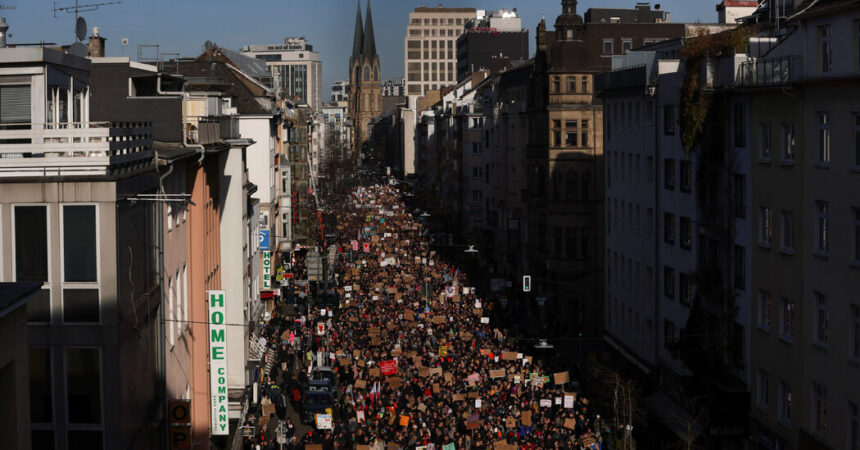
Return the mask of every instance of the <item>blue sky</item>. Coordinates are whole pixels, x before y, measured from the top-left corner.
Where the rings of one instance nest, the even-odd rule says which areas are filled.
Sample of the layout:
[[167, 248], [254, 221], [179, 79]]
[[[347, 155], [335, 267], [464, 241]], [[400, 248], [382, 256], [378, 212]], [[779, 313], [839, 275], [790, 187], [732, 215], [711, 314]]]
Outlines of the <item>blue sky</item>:
[[[136, 58], [138, 44], [159, 44], [161, 53], [179, 53], [183, 56], [198, 56], [202, 51], [204, 41], [210, 40], [224, 47], [237, 49], [244, 45], [278, 43], [288, 36], [305, 36], [323, 60], [323, 92], [327, 100], [331, 82], [346, 78], [348, 61], [352, 45], [356, 4], [354, 0], [123, 0], [121, 4], [104, 6], [95, 11], [81, 13], [90, 26], [100, 26], [101, 35], [107, 38], [107, 56], [123, 56], [121, 38], [128, 38], [130, 43], [125, 55]], [[544, 13], [550, 29], [561, 9], [561, 0], [371, 0], [377, 48], [381, 60], [382, 78], [403, 77], [403, 43], [409, 12], [419, 6], [435, 6], [441, 2], [445, 7], [474, 7], [480, 9], [517, 8], [525, 27], [529, 29], [532, 52], [534, 47], [534, 29]], [[10, 43], [28, 43], [44, 41], [68, 44], [74, 41], [74, 15], [60, 12], [57, 18], [52, 17], [53, 0], [0, 0], [0, 4], [18, 9], [1, 11], [10, 26]], [[716, 0], [660, 0], [661, 9], [671, 12], [671, 22], [716, 22]], [[637, 0], [579, 0], [579, 14], [592, 7], [632, 8]], [[57, 6], [74, 5], [74, 0], [57, 0]], [[81, 5], [111, 0], [80, 0]], [[363, 12], [367, 0], [361, 0]]]

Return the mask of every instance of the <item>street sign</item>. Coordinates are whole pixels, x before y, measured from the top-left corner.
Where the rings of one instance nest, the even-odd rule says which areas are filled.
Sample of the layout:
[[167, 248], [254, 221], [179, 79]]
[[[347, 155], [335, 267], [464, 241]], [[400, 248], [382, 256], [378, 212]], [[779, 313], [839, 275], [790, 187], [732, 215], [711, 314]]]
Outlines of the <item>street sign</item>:
[[190, 424], [190, 400], [168, 400], [168, 420], [170, 424]]
[[527, 275], [526, 275], [524, 276], [523, 277], [523, 292], [530, 292], [531, 290], [531, 276]]

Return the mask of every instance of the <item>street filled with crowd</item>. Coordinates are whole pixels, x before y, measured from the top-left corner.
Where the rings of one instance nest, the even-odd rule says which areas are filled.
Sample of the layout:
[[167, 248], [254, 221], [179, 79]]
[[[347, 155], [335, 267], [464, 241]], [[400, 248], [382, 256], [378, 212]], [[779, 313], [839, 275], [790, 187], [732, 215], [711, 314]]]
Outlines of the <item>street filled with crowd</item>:
[[[465, 274], [449, 264], [434, 250], [424, 225], [409, 212], [394, 187], [380, 185], [357, 188], [333, 209], [337, 231], [337, 256], [329, 284], [339, 303], [313, 302], [303, 308], [297, 295], [285, 297], [262, 332], [278, 361], [261, 379], [261, 403], [269, 405], [262, 410], [268, 437], [257, 428], [259, 448], [279, 448], [272, 420], [284, 419], [280, 438], [287, 448], [385, 448], [468, 449], [472, 448], [521, 449], [553, 448], [608, 449], [609, 425], [592, 407], [568, 372], [538, 359], [533, 345], [508, 335], [503, 323], [496, 323], [495, 303], [480, 297]], [[288, 420], [287, 406], [294, 408], [308, 427]]]

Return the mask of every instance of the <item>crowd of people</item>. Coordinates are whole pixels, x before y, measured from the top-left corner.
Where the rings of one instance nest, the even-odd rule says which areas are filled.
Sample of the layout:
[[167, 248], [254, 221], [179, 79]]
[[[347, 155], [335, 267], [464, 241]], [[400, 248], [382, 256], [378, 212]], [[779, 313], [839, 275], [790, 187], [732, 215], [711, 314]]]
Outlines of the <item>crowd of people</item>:
[[[339, 255], [332, 284], [342, 303], [335, 312], [311, 306], [295, 319], [279, 313], [268, 323], [268, 338], [284, 346], [277, 356], [282, 361], [262, 383], [279, 385], [279, 393], [264, 392], [266, 396], [277, 395], [297, 401], [291, 373], [304, 380], [313, 366], [328, 365], [336, 372], [336, 397], [331, 424], [312, 423], [313, 430], [292, 436], [286, 441], [299, 448], [385, 448], [468, 449], [472, 448], [523, 449], [552, 448], [587, 449], [609, 449], [609, 423], [596, 414], [567, 372], [550, 370], [542, 361], [529, 354], [534, 348], [507, 335], [503, 326], [495, 323], [494, 304], [479, 297], [464, 274], [445, 262], [433, 249], [421, 222], [409, 212], [393, 186], [358, 187], [335, 208]], [[284, 417], [279, 406], [271, 418]]]

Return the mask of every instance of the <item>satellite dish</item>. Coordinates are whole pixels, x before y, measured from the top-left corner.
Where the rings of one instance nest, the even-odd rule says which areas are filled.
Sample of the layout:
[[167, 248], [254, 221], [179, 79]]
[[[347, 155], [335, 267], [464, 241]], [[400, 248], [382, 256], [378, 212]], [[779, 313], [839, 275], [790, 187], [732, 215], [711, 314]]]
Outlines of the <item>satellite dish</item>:
[[87, 23], [83, 17], [78, 17], [76, 23], [75, 31], [77, 40], [82, 42], [86, 37], [87, 29]]
[[89, 51], [88, 47], [78, 41], [70, 46], [69, 53], [72, 55], [85, 58], [89, 56]]

